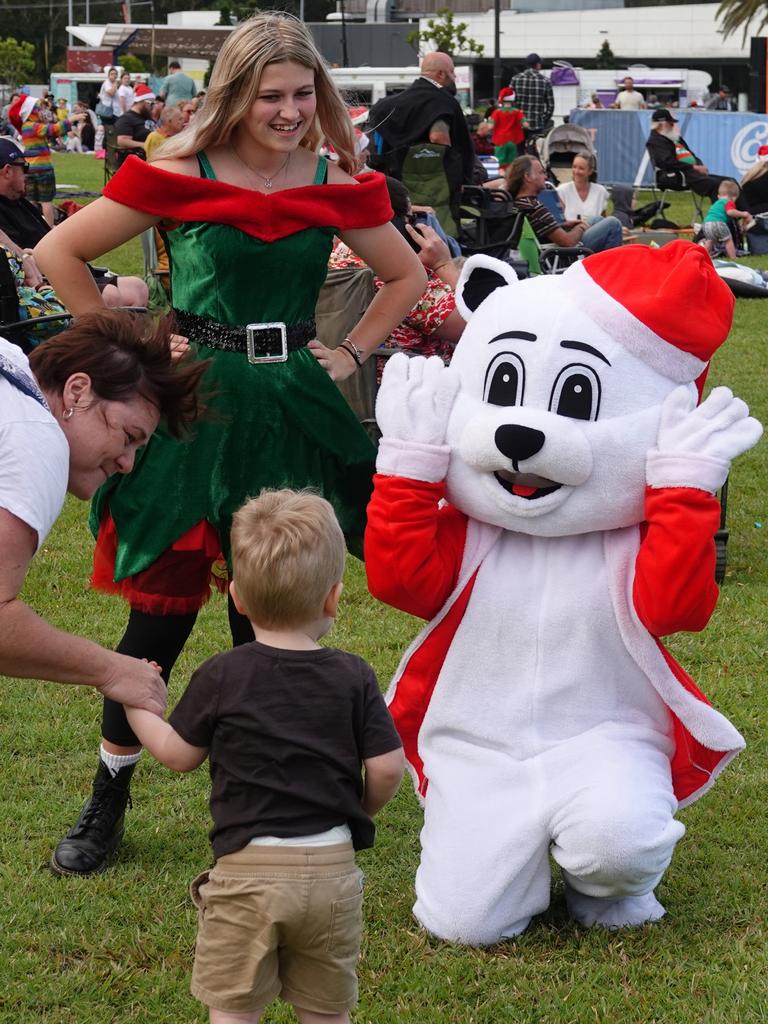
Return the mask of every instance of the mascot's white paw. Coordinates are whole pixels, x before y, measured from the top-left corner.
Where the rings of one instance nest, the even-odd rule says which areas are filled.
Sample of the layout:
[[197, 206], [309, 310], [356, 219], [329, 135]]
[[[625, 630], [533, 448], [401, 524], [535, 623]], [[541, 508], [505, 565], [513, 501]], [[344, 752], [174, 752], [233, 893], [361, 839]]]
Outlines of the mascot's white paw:
[[666, 913], [652, 891], [644, 895], [614, 898], [591, 897], [576, 891], [571, 886], [566, 886], [566, 902], [569, 913], [576, 921], [586, 927], [600, 926], [611, 929], [639, 926], [654, 921], [660, 920]]
[[409, 357], [399, 352], [391, 358], [386, 365], [376, 402], [376, 418], [384, 439], [435, 446], [444, 445], [447, 424], [459, 386], [460, 378], [442, 363], [438, 357]]
[[732, 460], [755, 445], [762, 435], [762, 425], [749, 414], [748, 407], [726, 387], [718, 387], [697, 407], [691, 388], [679, 387], [670, 393], [662, 405], [657, 447], [649, 452], [647, 463], [647, 482], [654, 487], [696, 486], [714, 493], [723, 485], [729, 473]]

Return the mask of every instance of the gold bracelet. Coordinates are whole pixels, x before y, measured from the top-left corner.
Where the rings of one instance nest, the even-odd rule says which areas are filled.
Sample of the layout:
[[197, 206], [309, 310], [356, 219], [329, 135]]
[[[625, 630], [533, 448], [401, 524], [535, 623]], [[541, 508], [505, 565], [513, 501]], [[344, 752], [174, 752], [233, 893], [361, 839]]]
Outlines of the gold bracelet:
[[435, 273], [444, 267], [452, 263], [452, 259], [450, 258], [435, 266], [431, 268], [433, 273]]

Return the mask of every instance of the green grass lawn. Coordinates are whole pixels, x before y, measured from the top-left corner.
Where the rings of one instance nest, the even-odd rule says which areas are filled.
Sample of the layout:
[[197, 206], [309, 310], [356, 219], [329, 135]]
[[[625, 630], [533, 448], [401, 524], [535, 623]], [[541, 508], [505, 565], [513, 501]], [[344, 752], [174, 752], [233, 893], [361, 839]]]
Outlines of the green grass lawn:
[[[764, 625], [768, 599], [768, 447], [764, 441], [733, 468], [728, 512], [728, 573], [716, 613], [704, 635], [675, 637], [669, 646], [698, 683], [747, 737], [748, 748], [704, 799], [680, 814], [688, 830], [657, 893], [669, 912], [662, 923], [619, 933], [580, 930], [566, 916], [561, 887], [555, 884], [551, 909], [518, 940], [484, 950], [467, 950], [427, 938], [411, 917], [421, 815], [409, 783], [380, 817], [377, 846], [359, 857], [367, 878], [365, 943], [360, 968], [361, 1003], [354, 1019], [360, 1024], [491, 1024], [498, 1022], [572, 1024], [750, 1024], [768, 1021], [768, 830], [765, 817], [768, 634]], [[188, 992], [196, 918], [187, 895], [188, 881], [211, 861], [207, 838], [207, 770], [178, 777], [145, 757], [136, 775], [126, 843], [112, 870], [91, 880], [56, 879], [46, 867], [53, 846], [76, 816], [95, 769], [101, 710], [95, 694], [83, 688], [0, 680], [0, 789], [4, 814], [0, 826], [0, 887], [4, 900], [0, 938], [0, 1022], [19, 1024], [176, 1024], [207, 1019]], [[88, 590], [90, 540], [85, 506], [72, 499], [32, 567], [23, 596], [54, 624], [113, 646], [120, 637], [126, 614], [120, 603]], [[360, 564], [350, 559], [341, 613], [330, 640], [369, 659], [384, 685], [420, 623], [371, 600]], [[765, 302], [740, 299], [732, 336], [715, 359], [709, 382], [730, 384], [767, 423]], [[229, 644], [224, 602], [215, 598], [205, 609], [170, 682], [173, 702], [195, 665]], [[56, 168], [59, 179], [94, 188], [101, 183], [102, 166], [90, 156], [60, 156]], [[110, 255], [134, 272], [140, 268], [140, 249], [135, 242]], [[274, 1007], [265, 1018], [272, 1024], [293, 1019], [286, 1007]]]

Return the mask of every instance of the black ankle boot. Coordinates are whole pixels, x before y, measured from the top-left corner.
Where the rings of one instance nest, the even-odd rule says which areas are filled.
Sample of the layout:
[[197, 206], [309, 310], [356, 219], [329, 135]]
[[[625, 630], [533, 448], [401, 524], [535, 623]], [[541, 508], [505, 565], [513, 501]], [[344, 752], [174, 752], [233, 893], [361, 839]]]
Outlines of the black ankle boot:
[[129, 788], [135, 764], [121, 768], [115, 777], [101, 760], [93, 784], [92, 796], [86, 803], [77, 821], [57, 846], [51, 858], [50, 865], [53, 872], [60, 875], [86, 875], [104, 871], [110, 858], [123, 840], [125, 807], [131, 804]]

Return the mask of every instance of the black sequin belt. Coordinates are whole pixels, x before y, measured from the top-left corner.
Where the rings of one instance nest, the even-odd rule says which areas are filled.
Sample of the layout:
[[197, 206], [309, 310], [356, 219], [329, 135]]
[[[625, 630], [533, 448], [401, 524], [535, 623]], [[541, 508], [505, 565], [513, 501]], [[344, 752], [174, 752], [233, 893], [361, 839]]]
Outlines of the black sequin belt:
[[295, 324], [288, 325], [282, 322], [254, 323], [243, 326], [234, 326], [221, 323], [184, 310], [174, 309], [175, 324], [178, 332], [211, 348], [247, 354], [250, 363], [286, 362], [289, 352], [302, 348], [316, 335], [315, 319], [308, 319]]

